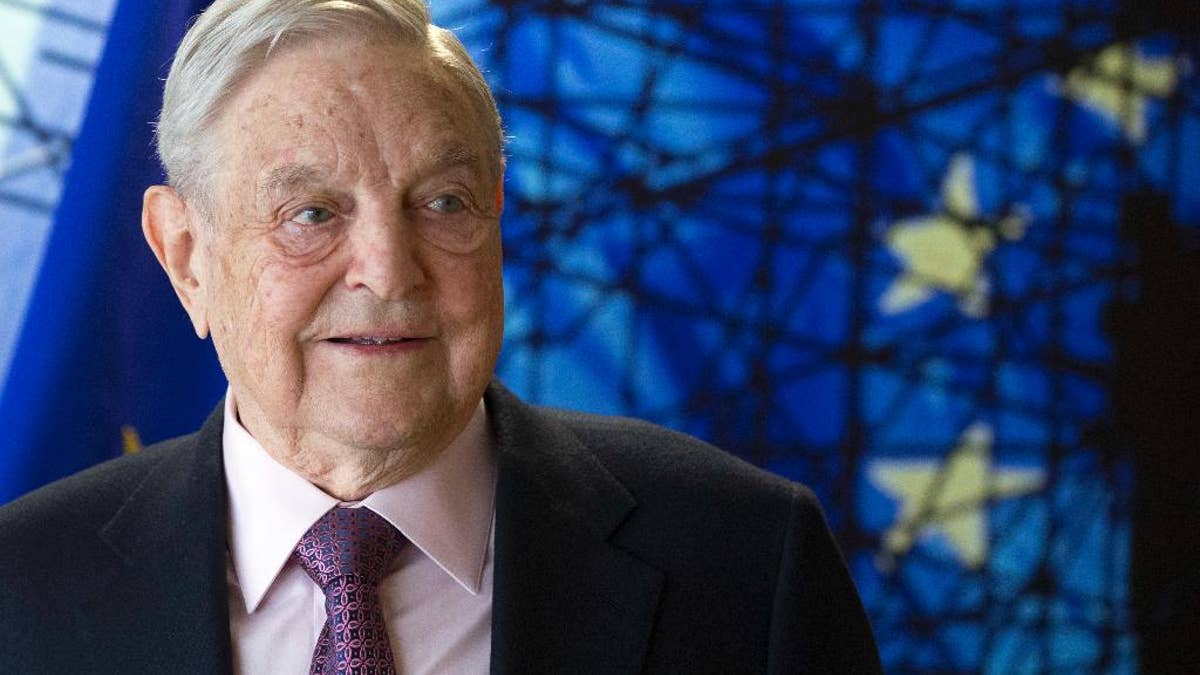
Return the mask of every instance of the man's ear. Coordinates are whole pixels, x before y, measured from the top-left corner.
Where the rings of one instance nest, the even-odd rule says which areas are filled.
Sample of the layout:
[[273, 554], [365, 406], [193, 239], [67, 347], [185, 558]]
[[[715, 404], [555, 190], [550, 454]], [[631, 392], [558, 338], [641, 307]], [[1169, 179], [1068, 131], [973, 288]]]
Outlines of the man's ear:
[[169, 278], [174, 289], [190, 318], [197, 336], [203, 339], [207, 337], [209, 330], [204, 283], [204, 262], [196, 223], [192, 222], [187, 206], [175, 190], [168, 186], [156, 185], [149, 188], [144, 192], [142, 218], [142, 228], [146, 241]]

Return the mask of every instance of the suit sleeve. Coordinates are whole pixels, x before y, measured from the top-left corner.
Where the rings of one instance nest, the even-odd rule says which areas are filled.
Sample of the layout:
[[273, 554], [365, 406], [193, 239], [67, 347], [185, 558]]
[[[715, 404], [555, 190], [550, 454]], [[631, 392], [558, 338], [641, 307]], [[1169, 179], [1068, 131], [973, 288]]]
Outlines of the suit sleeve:
[[789, 527], [785, 535], [780, 561], [773, 610], [767, 671], [774, 675], [805, 673], [870, 674], [883, 672], [869, 622], [845, 563], [830, 532], [815, 496], [806, 488], [796, 485], [793, 492]]

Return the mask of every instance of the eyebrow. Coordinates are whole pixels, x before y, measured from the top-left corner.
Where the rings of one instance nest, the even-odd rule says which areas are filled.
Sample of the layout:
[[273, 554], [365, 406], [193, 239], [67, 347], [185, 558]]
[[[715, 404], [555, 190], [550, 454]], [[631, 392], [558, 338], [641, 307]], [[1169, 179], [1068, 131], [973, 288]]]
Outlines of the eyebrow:
[[433, 156], [430, 164], [431, 174], [460, 166], [465, 166], [473, 170], [478, 169], [480, 164], [480, 157], [479, 153], [465, 146], [453, 144], [436, 151]]
[[326, 173], [310, 165], [298, 164], [284, 164], [270, 170], [258, 183], [256, 187], [256, 197], [259, 202], [278, 194], [292, 192], [299, 188], [307, 187], [324, 182], [328, 178]]

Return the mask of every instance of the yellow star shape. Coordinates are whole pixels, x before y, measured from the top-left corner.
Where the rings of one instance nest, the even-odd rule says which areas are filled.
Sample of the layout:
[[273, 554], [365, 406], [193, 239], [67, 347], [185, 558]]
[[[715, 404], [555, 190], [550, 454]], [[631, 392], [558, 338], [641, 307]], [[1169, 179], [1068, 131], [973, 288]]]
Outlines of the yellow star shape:
[[[981, 217], [976, 188], [974, 163], [970, 155], [960, 154], [952, 158], [943, 182], [941, 193], [942, 208], [939, 212], [898, 221], [890, 227], [886, 235], [886, 244], [904, 267], [904, 272], [893, 282], [880, 299], [880, 308], [885, 314], [894, 315], [912, 308], [926, 301], [939, 291], [955, 295], [963, 312], [969, 316], [984, 316], [987, 310], [988, 282], [982, 270], [983, 259], [998, 245], [992, 229], [977, 226]], [[995, 225], [1004, 238], [1014, 240], [1024, 235], [1027, 218], [1019, 213], [1000, 219]]]
[[1180, 61], [1172, 57], [1146, 58], [1133, 45], [1118, 43], [1107, 47], [1087, 62], [1072, 69], [1066, 77], [1063, 87], [1065, 95], [1121, 127], [1129, 140], [1139, 144], [1146, 139], [1146, 109], [1150, 98], [1165, 98], [1174, 92], [1182, 65]]
[[125, 425], [121, 427], [122, 439], [122, 445], [124, 454], [134, 454], [140, 451], [143, 447], [137, 429], [130, 425]]
[[908, 552], [919, 537], [941, 536], [965, 567], [980, 569], [988, 558], [987, 508], [990, 501], [1032, 493], [1044, 486], [1044, 473], [1040, 469], [1000, 468], [992, 464], [993, 431], [989, 425], [976, 422], [963, 432], [957, 447], [941, 462], [930, 460], [880, 460], [873, 463], [869, 471], [870, 480], [884, 492], [898, 501], [900, 508], [895, 522], [884, 535], [882, 565]]

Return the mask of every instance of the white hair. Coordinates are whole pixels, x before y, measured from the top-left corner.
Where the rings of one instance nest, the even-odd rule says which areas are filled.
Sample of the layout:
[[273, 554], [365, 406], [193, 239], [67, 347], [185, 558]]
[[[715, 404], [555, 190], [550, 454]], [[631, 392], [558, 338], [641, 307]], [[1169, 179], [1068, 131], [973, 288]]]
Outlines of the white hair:
[[237, 87], [264, 64], [272, 49], [283, 42], [383, 35], [409, 45], [426, 49], [463, 89], [489, 135], [491, 168], [500, 170], [503, 137], [500, 119], [490, 88], [461, 42], [449, 31], [432, 24], [425, 0], [217, 0], [194, 21], [178, 48], [165, 85], [162, 108], [156, 128], [157, 150], [171, 185], [185, 197], [192, 196], [209, 203], [206, 192], [212, 143], [205, 138]]

